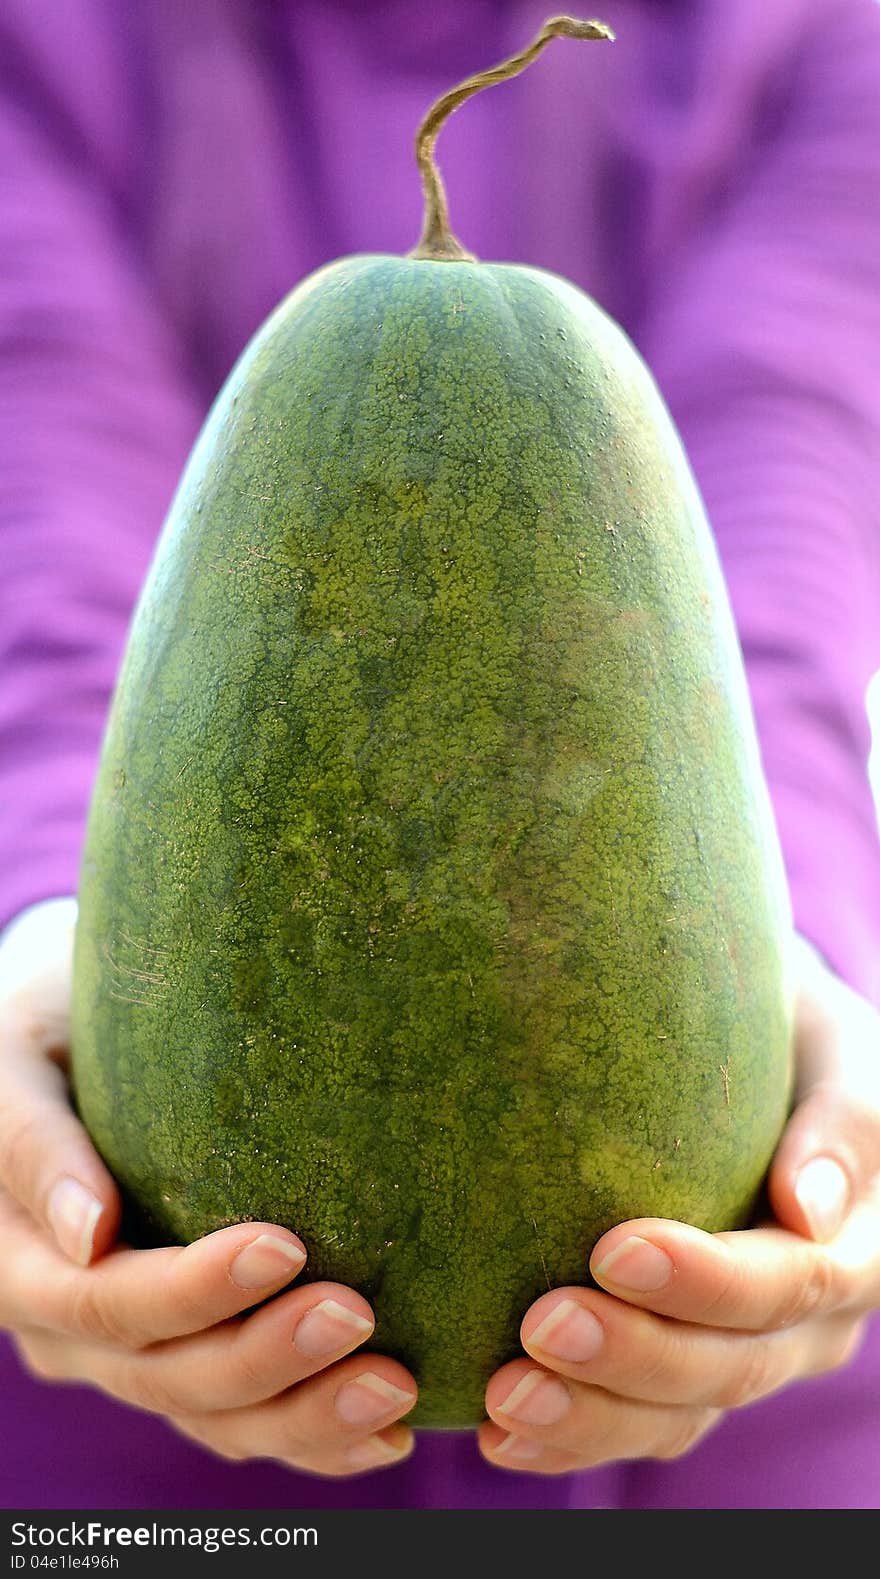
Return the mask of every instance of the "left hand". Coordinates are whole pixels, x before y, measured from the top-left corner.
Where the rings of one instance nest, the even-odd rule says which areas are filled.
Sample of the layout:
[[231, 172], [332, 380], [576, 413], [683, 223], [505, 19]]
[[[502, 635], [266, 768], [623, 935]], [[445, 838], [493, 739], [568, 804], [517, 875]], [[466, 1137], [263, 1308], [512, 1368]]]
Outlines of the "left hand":
[[618, 1225], [598, 1240], [589, 1267], [601, 1290], [570, 1286], [540, 1297], [524, 1317], [520, 1336], [527, 1355], [497, 1370], [486, 1389], [489, 1420], [479, 1428], [482, 1454], [498, 1467], [553, 1476], [618, 1460], [678, 1458], [696, 1445], [727, 1411], [751, 1403], [802, 1377], [828, 1372], [846, 1363], [859, 1345], [868, 1313], [880, 1304], [880, 1014], [833, 975], [807, 943], [797, 939], [798, 985], [795, 1016], [796, 1106], [780, 1141], [769, 1175], [769, 1197], [776, 1220], [744, 1231], [710, 1234], [667, 1219], [646, 1218]]

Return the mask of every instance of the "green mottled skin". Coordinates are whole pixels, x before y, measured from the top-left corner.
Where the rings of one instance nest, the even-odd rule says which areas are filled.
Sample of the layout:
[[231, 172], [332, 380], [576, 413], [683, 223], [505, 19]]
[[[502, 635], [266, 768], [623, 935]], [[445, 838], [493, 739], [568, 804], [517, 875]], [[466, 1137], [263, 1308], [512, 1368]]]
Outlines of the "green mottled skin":
[[377, 1311], [376, 1349], [401, 1357], [421, 1382], [415, 1424], [454, 1428], [480, 1419], [487, 1376], [517, 1351], [519, 1319], [546, 1288], [586, 1279], [589, 1250], [602, 1231], [628, 1216], [660, 1213], [717, 1230], [746, 1220], [785, 1117], [789, 1085], [786, 893], [731, 619], [706, 521], [679, 442], [648, 374], [622, 333], [574, 287], [540, 270], [380, 257], [347, 258], [307, 280], [267, 322], [221, 393], [183, 479], [137, 613], [104, 747], [84, 858], [75, 972], [74, 1071], [80, 1111], [152, 1238], [182, 1241], [246, 1217], [289, 1225], [309, 1247], [308, 1277], [337, 1279], [361, 1289]]

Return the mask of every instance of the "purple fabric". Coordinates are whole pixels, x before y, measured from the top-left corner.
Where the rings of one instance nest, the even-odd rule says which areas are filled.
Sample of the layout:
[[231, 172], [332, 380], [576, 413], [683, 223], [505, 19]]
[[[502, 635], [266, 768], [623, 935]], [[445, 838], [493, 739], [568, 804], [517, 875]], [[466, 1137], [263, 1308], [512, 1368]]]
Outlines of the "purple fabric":
[[[545, 0], [450, 0], [438, 7], [407, 0], [251, 0], [6, 0], [0, 17], [0, 757], [0, 918], [36, 899], [75, 890], [84, 815], [102, 723], [129, 615], [171, 492], [208, 403], [245, 341], [270, 308], [308, 270], [344, 252], [407, 250], [421, 223], [411, 135], [425, 105], [455, 79], [521, 45], [545, 18]], [[880, 9], [870, 0], [608, 0], [617, 46], [555, 44], [521, 82], [478, 98], [445, 129], [440, 148], [456, 229], [480, 256], [541, 264], [575, 279], [623, 322], [651, 363], [681, 428], [709, 508], [734, 603], [799, 926], [857, 988], [880, 1000], [880, 849], [865, 767], [869, 743], [864, 688], [880, 661], [877, 494], [880, 421]], [[554, 1482], [493, 1471], [467, 1438], [425, 1437], [409, 1466], [351, 1482], [325, 1483], [269, 1465], [228, 1466], [92, 1392], [44, 1387], [24, 1377], [7, 1347], [0, 1354], [0, 1496], [5, 1505], [863, 1507], [880, 1504], [880, 1331], [849, 1367], [731, 1417], [698, 1449], [676, 1464], [623, 1465]]]

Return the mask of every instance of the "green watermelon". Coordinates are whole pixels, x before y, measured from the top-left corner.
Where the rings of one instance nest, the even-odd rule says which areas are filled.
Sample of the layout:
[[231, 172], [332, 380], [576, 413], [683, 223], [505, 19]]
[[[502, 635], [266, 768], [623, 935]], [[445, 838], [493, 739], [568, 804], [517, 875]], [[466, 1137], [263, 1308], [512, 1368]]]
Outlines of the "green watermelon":
[[413, 1424], [460, 1429], [480, 1420], [487, 1377], [518, 1351], [518, 1326], [531, 1300], [551, 1287], [586, 1281], [591, 1246], [615, 1222], [648, 1213], [720, 1230], [747, 1222], [787, 1112], [790, 1083], [787, 892], [735, 632], [710, 530], [680, 441], [648, 370], [620, 329], [572, 283], [536, 268], [475, 262], [437, 231], [413, 256], [351, 256], [318, 271], [285, 300], [249, 345], [216, 402], [184, 473], [139, 603], [109, 720], [89, 819], [76, 942], [72, 1071], [80, 1113], [127, 1196], [131, 1229], [142, 1242], [183, 1242], [244, 1218], [284, 1224], [305, 1241], [308, 1279], [337, 1279], [362, 1291], [378, 1317], [372, 1346], [411, 1366], [421, 1389]]

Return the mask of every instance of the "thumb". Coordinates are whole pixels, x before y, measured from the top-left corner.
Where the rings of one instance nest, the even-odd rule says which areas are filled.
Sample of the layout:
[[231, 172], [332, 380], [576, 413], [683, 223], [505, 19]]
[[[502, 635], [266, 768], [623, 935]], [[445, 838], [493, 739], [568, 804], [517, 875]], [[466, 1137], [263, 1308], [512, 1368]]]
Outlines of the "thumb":
[[796, 1074], [796, 1105], [775, 1154], [768, 1181], [769, 1196], [774, 1213], [784, 1226], [816, 1241], [826, 1242], [835, 1236], [855, 1203], [867, 1192], [880, 1167], [880, 1018], [874, 1008], [835, 976], [814, 952], [804, 945], [795, 1006], [794, 1039]]
[[65, 1255], [84, 1266], [108, 1248], [118, 1232], [121, 1205], [117, 1187], [72, 1110], [64, 1071], [67, 1055], [75, 904], [67, 899], [35, 905], [10, 926], [0, 940], [0, 1185], [50, 1232]]

